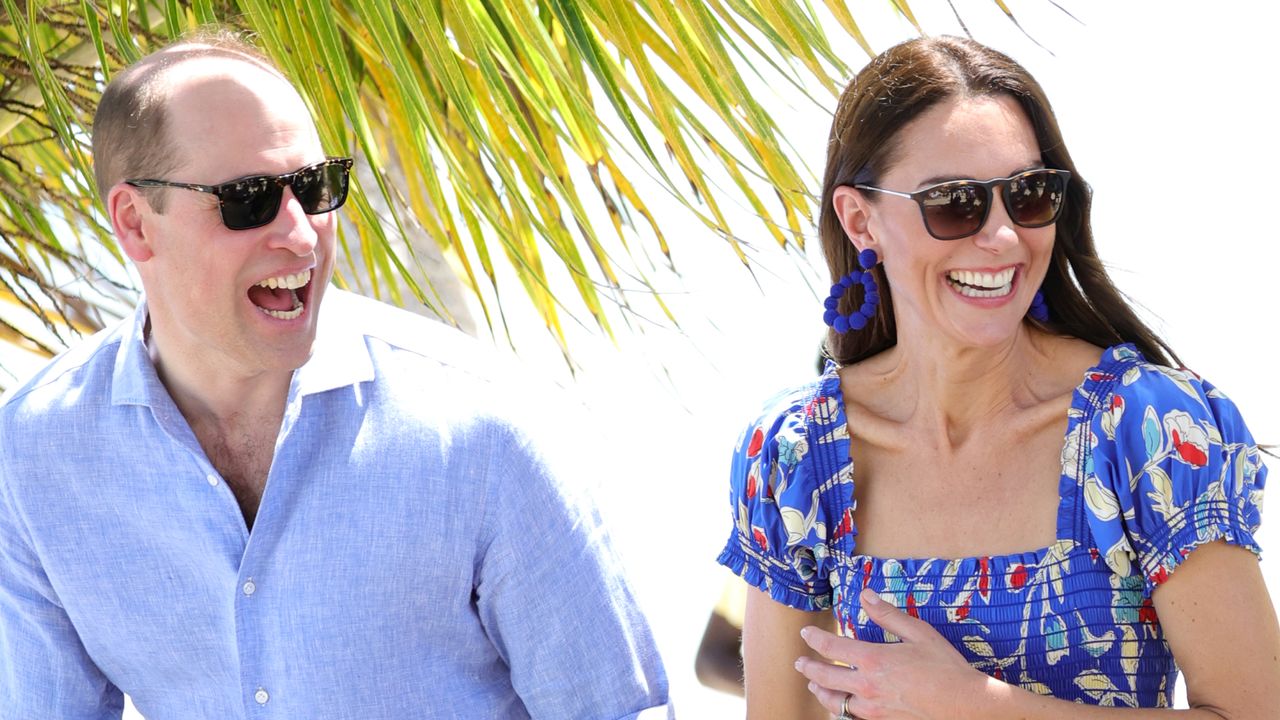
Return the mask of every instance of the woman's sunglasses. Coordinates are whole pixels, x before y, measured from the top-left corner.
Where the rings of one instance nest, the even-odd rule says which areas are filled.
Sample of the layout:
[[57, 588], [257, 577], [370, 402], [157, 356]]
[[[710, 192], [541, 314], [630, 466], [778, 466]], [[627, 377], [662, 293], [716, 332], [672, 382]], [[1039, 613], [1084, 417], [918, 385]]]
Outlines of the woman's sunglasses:
[[1039, 228], [1055, 223], [1064, 206], [1065, 194], [1071, 175], [1069, 171], [1052, 169], [1036, 169], [1005, 178], [994, 178], [986, 181], [968, 180], [947, 181], [912, 193], [906, 193], [860, 184], [853, 187], [913, 199], [919, 206], [925, 227], [931, 236], [939, 240], [956, 240], [978, 233], [985, 224], [991, 208], [993, 189], [1000, 186], [1007, 213], [1014, 223], [1025, 228]]
[[211, 194], [219, 199], [222, 222], [229, 230], [245, 230], [269, 224], [276, 216], [282, 202], [284, 186], [289, 186], [306, 214], [313, 215], [330, 212], [344, 205], [348, 192], [350, 167], [354, 164], [352, 158], [331, 158], [322, 162], [307, 166], [291, 173], [248, 177], [213, 186], [148, 179], [125, 179], [125, 183], [138, 188], [169, 187], [191, 190]]

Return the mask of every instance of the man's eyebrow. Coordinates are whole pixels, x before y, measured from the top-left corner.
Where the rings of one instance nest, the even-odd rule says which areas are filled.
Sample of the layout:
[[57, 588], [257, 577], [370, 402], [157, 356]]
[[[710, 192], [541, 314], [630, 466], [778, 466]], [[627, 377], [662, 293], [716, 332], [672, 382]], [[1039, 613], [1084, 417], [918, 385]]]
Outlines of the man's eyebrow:
[[[945, 182], [960, 180], [977, 180], [977, 178], [955, 175], [937, 175], [924, 180], [918, 185], [916, 189], [922, 189]], [[1045, 167], [1044, 162], [1040, 160], [1036, 160], [1018, 169], [1014, 170], [1003, 177], [1011, 177], [1032, 170], [1041, 169]]]

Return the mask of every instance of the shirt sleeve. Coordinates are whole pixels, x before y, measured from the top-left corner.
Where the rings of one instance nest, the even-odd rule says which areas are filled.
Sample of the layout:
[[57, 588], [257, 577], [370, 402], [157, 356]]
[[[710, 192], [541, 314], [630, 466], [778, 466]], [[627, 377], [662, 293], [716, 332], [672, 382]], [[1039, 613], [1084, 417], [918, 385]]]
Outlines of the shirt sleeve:
[[1187, 372], [1142, 363], [1125, 371], [1090, 423], [1094, 473], [1086, 476], [1084, 491], [1088, 524], [1111, 569], [1122, 575], [1141, 572], [1148, 595], [1199, 545], [1220, 539], [1260, 553], [1256, 538], [1266, 474], [1257, 447], [1233, 402], [1210, 383]]
[[124, 696], [103, 674], [89, 657], [30, 543], [28, 534], [10, 499], [5, 467], [0, 464], [0, 719], [55, 718], [66, 720], [102, 720], [122, 717]]
[[640, 609], [585, 480], [592, 442], [583, 443], [584, 427], [568, 431], [565, 421], [542, 417], [541, 428], [505, 426], [499, 429], [488, 475], [492, 488], [483, 513], [485, 537], [477, 571], [477, 607], [485, 630], [509, 668], [512, 685], [533, 718], [648, 719], [669, 717], [668, 682], [650, 628]]
[[742, 577], [747, 583], [769, 593], [774, 600], [804, 611], [828, 610], [831, 600], [829, 540], [848, 527], [830, 522], [833, 493], [837, 492], [841, 479], [824, 466], [813, 445], [828, 436], [843, 435], [843, 451], [847, 458], [847, 432], [840, 421], [827, 431], [815, 426], [819, 419], [835, 415], [825, 407], [837, 399], [820, 397], [813, 387], [783, 393], [769, 403], [765, 413], [747, 426], [737, 441], [730, 467], [730, 503], [733, 515], [733, 531], [718, 561]]

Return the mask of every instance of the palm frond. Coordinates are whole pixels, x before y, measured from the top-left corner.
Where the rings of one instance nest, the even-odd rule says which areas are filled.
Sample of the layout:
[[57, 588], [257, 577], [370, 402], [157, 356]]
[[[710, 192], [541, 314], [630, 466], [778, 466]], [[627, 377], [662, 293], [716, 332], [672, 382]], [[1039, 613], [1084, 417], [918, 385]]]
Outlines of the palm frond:
[[[49, 355], [125, 311], [138, 288], [98, 207], [87, 138], [95, 103], [106, 81], [128, 63], [189, 29], [212, 21], [248, 30], [298, 87], [313, 112], [326, 150], [354, 154], [360, 162], [341, 235], [337, 283], [463, 324], [469, 308], [452, 286], [473, 298], [490, 333], [506, 335], [504, 304], [525, 297], [569, 358], [564, 324], [586, 322], [611, 335], [619, 318], [627, 323], [636, 293], [655, 300], [668, 323], [677, 320], [657, 294], [649, 242], [668, 270], [672, 265], [669, 234], [651, 209], [658, 194], [675, 198], [707, 230], [703, 239], [729, 242], [744, 265], [750, 260], [725, 212], [726, 203], [745, 204], [779, 245], [800, 248], [814, 208], [814, 178], [750, 88], [749, 75], [779, 79], [826, 107], [849, 71], [823, 30], [824, 22], [807, 0], [444, 0], [437, 2], [353, 0], [0, 0], [0, 342], [0, 346]], [[871, 49], [843, 1], [824, 0], [824, 9], [870, 55]], [[907, 0], [887, 0], [914, 23]]]

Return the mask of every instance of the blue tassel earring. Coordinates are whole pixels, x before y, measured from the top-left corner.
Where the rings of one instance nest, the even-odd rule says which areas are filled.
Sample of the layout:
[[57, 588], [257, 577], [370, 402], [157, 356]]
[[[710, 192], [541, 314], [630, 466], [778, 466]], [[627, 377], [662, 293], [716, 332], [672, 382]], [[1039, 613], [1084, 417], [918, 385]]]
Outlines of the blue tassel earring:
[[1042, 291], [1038, 290], [1033, 297], [1032, 304], [1027, 314], [1039, 323], [1047, 323], [1049, 319], [1049, 310]]
[[[824, 301], [825, 311], [823, 318], [825, 323], [842, 335], [850, 330], [861, 330], [874, 318], [880, 301], [879, 290], [875, 277], [871, 271], [880, 261], [874, 250], [865, 249], [858, 254], [858, 262], [862, 269], [853, 271], [832, 285], [829, 297]], [[862, 306], [847, 315], [840, 314], [837, 309], [839, 300], [856, 283], [861, 283], [863, 287]]]

